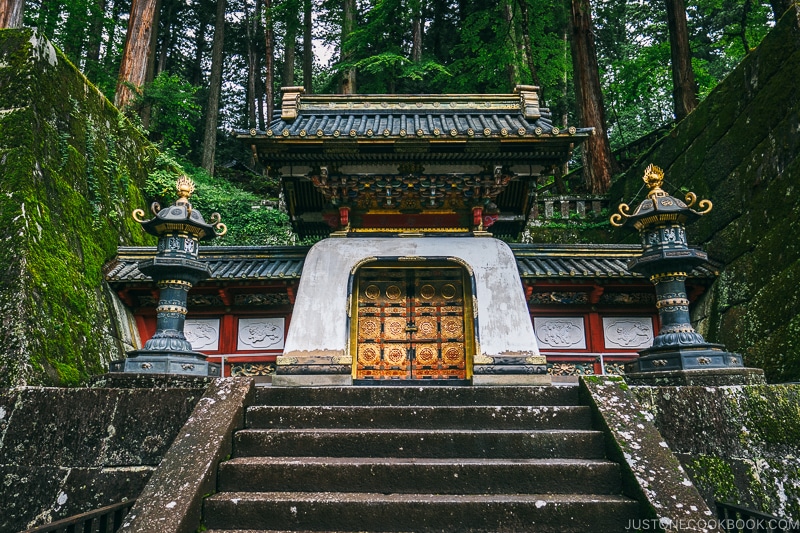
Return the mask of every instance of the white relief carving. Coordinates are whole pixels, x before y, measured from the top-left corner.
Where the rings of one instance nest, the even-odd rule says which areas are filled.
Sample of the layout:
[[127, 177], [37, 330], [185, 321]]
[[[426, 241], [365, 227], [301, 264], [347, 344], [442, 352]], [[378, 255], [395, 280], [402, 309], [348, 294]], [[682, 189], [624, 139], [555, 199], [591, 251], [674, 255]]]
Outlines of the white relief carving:
[[239, 324], [237, 350], [243, 350], [272, 349], [282, 349], [284, 346], [284, 318], [255, 318], [253, 319], [240, 319]]
[[534, 329], [540, 348], [557, 348], [586, 349], [586, 344], [584, 322], [582, 317], [534, 317]]
[[606, 348], [611, 348], [638, 349], [650, 347], [653, 341], [653, 329], [651, 317], [603, 317], [603, 322], [605, 345]]
[[184, 327], [184, 334], [194, 350], [198, 350], [215, 351], [219, 349], [219, 329], [220, 319], [186, 319]]

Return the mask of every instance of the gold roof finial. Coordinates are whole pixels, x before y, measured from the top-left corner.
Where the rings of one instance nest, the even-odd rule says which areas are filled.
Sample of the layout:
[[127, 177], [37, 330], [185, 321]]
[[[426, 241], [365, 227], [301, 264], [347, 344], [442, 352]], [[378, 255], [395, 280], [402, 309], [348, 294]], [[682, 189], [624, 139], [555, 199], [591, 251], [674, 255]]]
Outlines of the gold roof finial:
[[191, 196], [195, 189], [195, 185], [193, 181], [184, 175], [178, 179], [176, 184], [179, 198], [176, 202], [176, 205], [188, 203], [188, 198]]
[[663, 185], [664, 175], [664, 171], [659, 167], [651, 163], [645, 170], [643, 177], [643, 180], [650, 190], [647, 196], [651, 199], [658, 197], [663, 197], [668, 195], [661, 187]]

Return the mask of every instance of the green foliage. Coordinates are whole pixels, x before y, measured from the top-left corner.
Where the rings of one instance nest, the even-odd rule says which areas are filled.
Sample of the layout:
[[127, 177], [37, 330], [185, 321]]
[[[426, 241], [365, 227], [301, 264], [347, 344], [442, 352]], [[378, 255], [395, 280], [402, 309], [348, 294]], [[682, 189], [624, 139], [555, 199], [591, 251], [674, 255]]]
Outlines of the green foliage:
[[201, 212], [208, 221], [214, 211], [220, 214], [223, 222], [228, 228], [228, 234], [208, 243], [215, 245], [269, 245], [292, 244], [294, 240], [286, 213], [277, 209], [261, 205], [261, 197], [238, 187], [225, 180], [215, 178], [209, 175], [204, 169], [196, 167], [185, 161], [179, 161], [167, 152], [157, 155], [155, 169], [149, 176], [143, 191], [149, 199], [160, 203], [162, 207], [170, 204], [177, 199], [175, 184], [177, 177], [184, 173], [195, 182], [196, 188], [191, 200], [193, 207]]
[[161, 72], [152, 82], [146, 85], [134, 101], [131, 107], [139, 112], [149, 107], [150, 117], [149, 129], [150, 133], [150, 139], [160, 144], [162, 149], [181, 153], [189, 148], [190, 136], [194, 131], [202, 110], [201, 106], [194, 100], [199, 87], [193, 86], [177, 75]]

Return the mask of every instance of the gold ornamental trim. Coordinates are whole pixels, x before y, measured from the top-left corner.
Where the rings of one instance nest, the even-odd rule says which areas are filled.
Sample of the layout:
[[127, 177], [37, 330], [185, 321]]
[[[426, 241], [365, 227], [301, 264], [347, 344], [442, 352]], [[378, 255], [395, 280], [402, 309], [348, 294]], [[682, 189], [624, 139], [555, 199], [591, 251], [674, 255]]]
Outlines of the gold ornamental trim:
[[542, 365], [547, 364], [547, 361], [546, 356], [540, 355], [536, 356], [530, 356], [525, 358], [525, 362], [526, 364], [537, 365]]
[[166, 279], [167, 280], [162, 280], [158, 282], [157, 286], [160, 288], [164, 288], [170, 285], [176, 285], [188, 289], [192, 287], [192, 283], [184, 280]]
[[165, 305], [156, 307], [156, 313], [176, 313], [186, 315], [188, 311], [187, 308], [179, 306], [171, 305]]
[[335, 356], [331, 357], [331, 364], [340, 365], [352, 364], [352, 359], [349, 355], [347, 356]]
[[688, 306], [690, 302], [685, 298], [672, 298], [668, 299], [662, 300], [656, 302], [657, 309], [660, 309], [664, 307], [679, 306]]
[[[469, 229], [465, 227], [427, 227], [423, 228], [413, 228], [413, 234], [436, 233], [468, 233]], [[351, 232], [358, 233], [409, 233], [410, 228], [384, 228], [351, 228]]]
[[362, 259], [357, 262], [351, 269], [350, 274], [352, 275], [356, 273], [359, 268], [368, 263], [377, 261], [379, 259], [378, 258], [374, 256], [370, 256]]
[[681, 277], [685, 278], [689, 275], [685, 272], [675, 271], [677, 272], [671, 272], [655, 274], [651, 275], [650, 278], [651, 283], [656, 284], [668, 278], [676, 278]]
[[466, 270], [470, 277], [474, 277], [474, 272], [471, 266], [468, 262], [463, 259], [458, 257], [451, 256], [447, 257], [447, 261], [458, 263], [460, 265]]
[[403, 262], [420, 262], [425, 261], [428, 259], [427, 258], [420, 256], [402, 256], [397, 258], [397, 260]]
[[481, 354], [475, 354], [473, 358], [473, 364], [489, 365], [494, 363], [494, 358]]
[[276, 365], [283, 366], [294, 365], [298, 363], [298, 358], [290, 356], [278, 356], [276, 359]]

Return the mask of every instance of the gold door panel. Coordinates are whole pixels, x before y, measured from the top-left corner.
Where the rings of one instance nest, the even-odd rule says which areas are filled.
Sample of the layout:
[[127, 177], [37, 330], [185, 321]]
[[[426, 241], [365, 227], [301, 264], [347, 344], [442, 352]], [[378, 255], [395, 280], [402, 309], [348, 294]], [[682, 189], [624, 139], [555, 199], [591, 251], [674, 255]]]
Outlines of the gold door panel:
[[384, 318], [384, 324], [382, 341], [403, 341], [407, 340], [408, 334], [407, 330], [408, 324], [406, 317], [402, 316], [392, 316]]
[[358, 299], [354, 310], [356, 346], [355, 378], [372, 380], [403, 379], [466, 379], [467, 375], [463, 274], [459, 268], [365, 268], [360, 271], [357, 286]]

